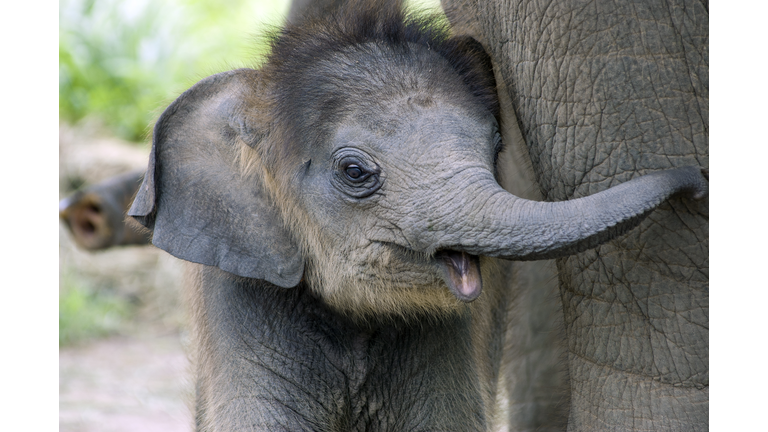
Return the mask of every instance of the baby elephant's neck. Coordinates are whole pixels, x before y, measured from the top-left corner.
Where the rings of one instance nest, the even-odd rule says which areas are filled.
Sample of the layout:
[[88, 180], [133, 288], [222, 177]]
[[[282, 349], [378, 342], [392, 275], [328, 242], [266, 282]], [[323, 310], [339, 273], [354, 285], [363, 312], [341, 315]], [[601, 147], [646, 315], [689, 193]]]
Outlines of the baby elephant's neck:
[[280, 288], [262, 281], [236, 277], [212, 267], [201, 268], [191, 294], [192, 310], [211, 319], [192, 319], [197, 324], [198, 412], [202, 424], [212, 426], [277, 428], [324, 430], [454, 430], [482, 430], [485, 426], [477, 371], [473, 367], [469, 315], [458, 315], [438, 321], [420, 320], [359, 323], [343, 317], [329, 308], [302, 284], [292, 289]]

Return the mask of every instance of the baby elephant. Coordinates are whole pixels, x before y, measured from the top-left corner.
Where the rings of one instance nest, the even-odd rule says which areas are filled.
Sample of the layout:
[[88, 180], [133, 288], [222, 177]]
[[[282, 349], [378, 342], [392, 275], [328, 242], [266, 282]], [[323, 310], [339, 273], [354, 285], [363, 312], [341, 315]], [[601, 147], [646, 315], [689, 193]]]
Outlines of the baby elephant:
[[271, 55], [259, 70], [241, 69], [208, 77], [184, 93], [164, 111], [155, 128], [149, 167], [129, 214], [153, 231], [153, 243], [177, 257], [200, 265], [190, 267], [188, 294], [195, 344], [197, 429], [202, 430], [487, 430], [497, 413], [497, 383], [503, 356], [510, 288], [504, 285], [506, 260], [532, 260], [566, 256], [598, 245], [628, 231], [673, 194], [695, 199], [706, 196], [708, 183], [697, 166], [656, 172], [584, 198], [553, 203], [527, 201], [502, 190], [497, 181], [495, 164], [502, 145], [498, 123], [499, 109], [491, 63], [479, 43], [467, 37], [452, 37], [444, 22], [433, 18], [406, 18], [400, 10], [366, 9], [340, 13], [324, 20], [286, 28], [273, 37]]

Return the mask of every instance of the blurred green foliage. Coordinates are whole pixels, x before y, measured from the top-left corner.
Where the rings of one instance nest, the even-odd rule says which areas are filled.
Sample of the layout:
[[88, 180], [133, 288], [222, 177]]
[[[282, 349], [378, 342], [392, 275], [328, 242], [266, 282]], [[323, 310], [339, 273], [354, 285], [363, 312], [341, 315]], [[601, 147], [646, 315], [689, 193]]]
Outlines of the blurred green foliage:
[[59, 15], [59, 100], [60, 119], [74, 124], [85, 118], [95, 117], [115, 134], [130, 141], [141, 141], [147, 137], [151, 124], [166, 105], [194, 82], [210, 74], [237, 67], [256, 65], [266, 46], [256, 36], [268, 29], [267, 25], [280, 25], [288, 7], [288, 0], [61, 0]]
[[[214, 73], [239, 67], [256, 67], [268, 48], [260, 35], [281, 24], [289, 6], [288, 0], [59, 0], [59, 111], [61, 120], [76, 123], [87, 118], [95, 118], [108, 127], [110, 132], [129, 141], [143, 141], [148, 137], [151, 125], [167, 105], [195, 82]], [[63, 346], [120, 332], [137, 314], [137, 305], [107, 288], [97, 286], [71, 271], [63, 270], [60, 280], [59, 305], [59, 345]], [[439, 8], [437, 0], [411, 0], [411, 5], [418, 9]]]
[[62, 277], [59, 298], [59, 346], [69, 345], [92, 338], [104, 336], [118, 332], [125, 321], [130, 318], [135, 311], [135, 307], [128, 300], [108, 291], [102, 290], [96, 290], [70, 275]]

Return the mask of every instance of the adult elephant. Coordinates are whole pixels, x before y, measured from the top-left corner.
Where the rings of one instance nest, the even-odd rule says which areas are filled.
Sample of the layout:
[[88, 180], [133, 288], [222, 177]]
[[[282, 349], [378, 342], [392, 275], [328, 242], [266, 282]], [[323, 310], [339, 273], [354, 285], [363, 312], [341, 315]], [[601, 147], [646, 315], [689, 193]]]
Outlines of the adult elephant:
[[[629, 2], [508, 0], [484, 1], [442, 0], [445, 11], [455, 28], [480, 40], [493, 59], [508, 145], [520, 145], [542, 197], [548, 201], [562, 201], [590, 195], [639, 175], [672, 167], [691, 165], [708, 166], [708, 2], [642, 0]], [[633, 231], [593, 250], [556, 260], [565, 325], [570, 391], [568, 430], [707, 430], [708, 418], [708, 199], [700, 202], [678, 200], [664, 204]], [[516, 125], [524, 138], [516, 144], [509, 137]]]

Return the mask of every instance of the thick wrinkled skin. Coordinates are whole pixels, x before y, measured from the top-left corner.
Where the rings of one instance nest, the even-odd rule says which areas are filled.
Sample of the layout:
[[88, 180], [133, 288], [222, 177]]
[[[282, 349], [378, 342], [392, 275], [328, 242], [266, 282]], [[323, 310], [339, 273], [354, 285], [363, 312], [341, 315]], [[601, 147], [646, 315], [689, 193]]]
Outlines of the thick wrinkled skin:
[[477, 368], [466, 359], [472, 356], [472, 345], [468, 343], [472, 319], [468, 314], [423, 323], [417, 326], [394, 319], [387, 325], [361, 325], [338, 314], [312, 294], [304, 283], [289, 291], [256, 279], [240, 278], [217, 269], [195, 266], [191, 275], [195, 288], [188, 294], [196, 298], [192, 318], [194, 332], [198, 335], [199, 347], [208, 354], [197, 358], [198, 374], [196, 412], [197, 430], [427, 430], [454, 431], [486, 429]]
[[[510, 106], [502, 108], [502, 123], [519, 126], [524, 142], [521, 152], [528, 155], [539, 190], [547, 201], [562, 201], [589, 195], [641, 174], [686, 165], [708, 166], [708, 3], [687, 3], [574, 1], [566, 2], [515, 1], [476, 2], [444, 0], [446, 12], [459, 33], [467, 33], [480, 40], [492, 58], [501, 98], [508, 98]], [[568, 430], [705, 430], [708, 426], [708, 201], [674, 200], [659, 207], [635, 230], [594, 249], [556, 260], [567, 338], [571, 395]]]

